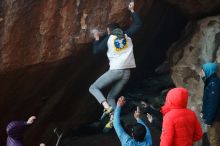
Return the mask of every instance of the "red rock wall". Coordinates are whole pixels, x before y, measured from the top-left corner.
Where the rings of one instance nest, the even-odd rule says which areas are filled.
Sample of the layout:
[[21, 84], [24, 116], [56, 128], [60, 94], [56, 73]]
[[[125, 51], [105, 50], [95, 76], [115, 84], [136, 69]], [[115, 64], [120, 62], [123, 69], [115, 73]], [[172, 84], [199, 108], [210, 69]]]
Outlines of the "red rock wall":
[[[0, 2], [0, 32], [2, 32], [0, 36], [0, 89], [0, 109], [2, 118], [0, 122], [1, 136], [0, 145], [5, 145], [6, 136], [4, 131], [7, 124], [10, 120], [27, 119], [30, 115], [35, 115], [39, 118], [34, 125], [30, 127], [25, 136], [25, 143], [28, 145], [36, 145], [42, 141], [50, 144], [54, 144], [56, 137], [53, 132], [53, 128], [58, 127], [58, 129], [67, 133], [70, 129], [97, 119], [97, 115], [92, 116], [99, 108], [97, 103], [88, 92], [89, 85], [97, 78], [97, 75], [107, 69], [107, 59], [92, 56], [91, 47], [92, 37], [90, 31], [95, 28], [105, 31], [105, 27], [107, 23], [114, 21], [120, 22], [125, 27], [129, 22], [129, 12], [127, 8], [129, 1], [119, 0], [115, 2], [108, 0], [92, 0], [88, 1], [82, 0], [73, 1], [69, 0], [22, 0], [18, 1], [10, 0], [5, 0]], [[150, 1], [144, 2], [143, 0], [138, 3], [137, 9], [144, 8], [149, 8], [151, 5]], [[150, 9], [146, 9], [146, 12]]]
[[[3, 10], [3, 19], [0, 23], [1, 27], [1, 42], [0, 40], [1, 54], [0, 71], [4, 71], [11, 70], [34, 64], [53, 62], [72, 55], [77, 55], [80, 51], [77, 44], [84, 44], [92, 42], [90, 31], [95, 28], [105, 31], [105, 25], [110, 22], [115, 20], [125, 25], [127, 22], [127, 18], [129, 14], [127, 7], [128, 1], [119, 0], [115, 2], [107, 0], [104, 1], [100, 0], [90, 0], [92, 1], [78, 0], [71, 1], [69, 0], [50, 0], [46, 1], [42, 0], [28, 0], [30, 1], [22, 0], [20, 1], [6, 0], [2, 2]], [[143, 0], [139, 2], [144, 4]]]

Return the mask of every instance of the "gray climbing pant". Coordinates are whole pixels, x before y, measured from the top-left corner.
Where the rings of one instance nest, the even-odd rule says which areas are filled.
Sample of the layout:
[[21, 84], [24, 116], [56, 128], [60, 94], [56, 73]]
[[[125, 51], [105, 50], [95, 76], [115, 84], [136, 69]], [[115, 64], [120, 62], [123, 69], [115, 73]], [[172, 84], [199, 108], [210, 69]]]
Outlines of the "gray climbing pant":
[[[114, 109], [116, 108], [116, 104], [115, 100], [120, 92], [124, 86], [128, 81], [130, 77], [130, 69], [116, 69], [112, 70], [109, 70], [100, 77], [90, 86], [89, 90], [92, 95], [97, 99], [100, 104], [105, 101], [107, 101], [110, 106]], [[112, 87], [107, 96], [107, 100], [105, 97], [101, 91], [101, 90], [110, 85], [112, 85]]]

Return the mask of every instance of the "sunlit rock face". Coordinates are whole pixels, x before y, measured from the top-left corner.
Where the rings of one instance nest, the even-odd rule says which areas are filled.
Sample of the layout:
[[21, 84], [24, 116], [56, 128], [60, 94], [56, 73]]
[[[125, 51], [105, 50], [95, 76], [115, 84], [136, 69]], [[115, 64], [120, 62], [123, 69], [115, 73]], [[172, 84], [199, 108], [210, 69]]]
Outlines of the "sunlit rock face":
[[[0, 126], [1, 136], [0, 145], [5, 145], [5, 141], [6, 137], [5, 128], [8, 122], [12, 120], [25, 119], [32, 115], [36, 115], [38, 118], [35, 124], [27, 130], [24, 141], [26, 145], [36, 145], [42, 142], [53, 145], [57, 139], [52, 130], [57, 127], [59, 131], [66, 133], [73, 128], [97, 120], [101, 110], [93, 97], [88, 92], [89, 85], [102, 73], [108, 68], [107, 60], [99, 56], [95, 58], [91, 52], [91, 42], [93, 41], [91, 32], [95, 29], [99, 29], [102, 34], [106, 31], [106, 24], [115, 21], [120, 23], [122, 27], [127, 28], [130, 23], [129, 14], [127, 7], [130, 0], [23, 0], [0, 0], [0, 105], [1, 117]], [[177, 12], [181, 12], [188, 18], [200, 16], [200, 12], [205, 15], [215, 12], [219, 6], [218, 1], [214, 2], [209, 0], [210, 4], [204, 9], [199, 7], [195, 12], [194, 5], [191, 1], [187, 1], [186, 5], [182, 5], [179, 1], [143, 0], [138, 0], [135, 8], [141, 15], [143, 22], [143, 26], [142, 30], [135, 40], [135, 52], [137, 63], [137, 70], [146, 71], [156, 67], [164, 58], [166, 50], [173, 41], [177, 41], [180, 32], [184, 27], [187, 20]], [[172, 77], [177, 85], [184, 85], [178, 77]], [[178, 61], [169, 61], [172, 67], [176, 66]], [[174, 60], [176, 55], [170, 51], [170, 57]], [[178, 70], [173, 70], [173, 76], [178, 73]], [[189, 29], [189, 34], [195, 29]], [[177, 47], [181, 50], [186, 47]]]
[[203, 87], [203, 80], [199, 77], [199, 73], [201, 69], [202, 64], [209, 62], [215, 62], [219, 64], [220, 62], [220, 16], [214, 16], [212, 17], [208, 17], [201, 20], [192, 22], [188, 24], [183, 35], [181, 39], [174, 44], [173, 45], [168, 52], [169, 60], [172, 72], [172, 76], [174, 83], [178, 86], [183, 86], [189, 89], [191, 97], [189, 102], [189, 106], [198, 112], [202, 111], [201, 110], [202, 101]]

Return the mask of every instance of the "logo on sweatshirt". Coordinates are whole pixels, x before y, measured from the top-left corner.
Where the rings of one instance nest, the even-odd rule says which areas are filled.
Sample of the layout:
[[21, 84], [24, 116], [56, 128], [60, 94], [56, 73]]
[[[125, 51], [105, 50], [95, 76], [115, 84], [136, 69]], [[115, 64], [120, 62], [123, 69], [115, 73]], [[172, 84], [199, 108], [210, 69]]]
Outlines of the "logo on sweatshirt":
[[114, 40], [114, 47], [116, 52], [119, 52], [128, 48], [128, 40], [127, 42], [126, 38], [119, 39], [117, 36]]

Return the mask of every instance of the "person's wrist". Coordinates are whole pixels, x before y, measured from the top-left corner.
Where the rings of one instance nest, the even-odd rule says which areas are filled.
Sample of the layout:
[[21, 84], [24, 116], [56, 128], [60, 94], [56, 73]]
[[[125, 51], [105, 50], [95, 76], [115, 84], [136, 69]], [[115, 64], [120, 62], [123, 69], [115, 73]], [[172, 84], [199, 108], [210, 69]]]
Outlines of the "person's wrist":
[[121, 108], [122, 107], [119, 103], [117, 106], [117, 107]]
[[138, 121], [139, 119], [140, 121], [140, 117], [139, 117], [134, 118]]

